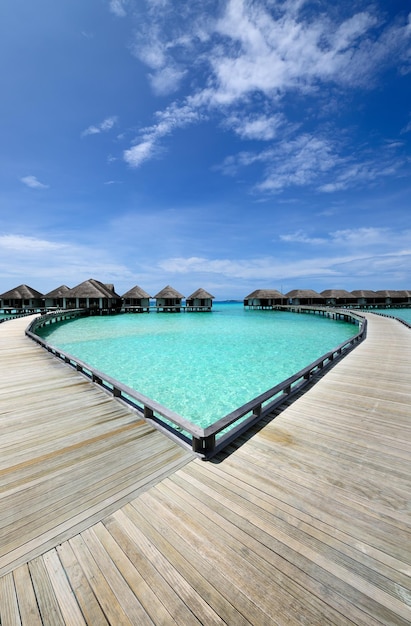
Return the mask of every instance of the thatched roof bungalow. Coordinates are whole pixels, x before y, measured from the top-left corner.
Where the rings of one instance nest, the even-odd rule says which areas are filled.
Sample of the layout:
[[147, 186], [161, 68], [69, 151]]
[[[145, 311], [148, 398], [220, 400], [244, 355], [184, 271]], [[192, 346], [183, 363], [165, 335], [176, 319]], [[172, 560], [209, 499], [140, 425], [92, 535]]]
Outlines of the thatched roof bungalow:
[[47, 308], [65, 308], [65, 299], [70, 291], [69, 287], [65, 285], [61, 285], [61, 286], [49, 292], [43, 296], [44, 306]]
[[149, 312], [150, 304], [150, 300], [151, 296], [145, 291], [140, 287], [136, 285], [125, 293], [122, 297], [123, 303], [123, 310], [127, 312]]
[[325, 300], [325, 304], [331, 306], [349, 306], [355, 304], [356, 298], [349, 292], [343, 289], [329, 289], [321, 292], [321, 294]]
[[391, 290], [379, 290], [376, 291], [378, 302], [384, 304], [389, 305], [406, 304], [410, 302], [409, 296], [407, 291]]
[[202, 288], [199, 288], [189, 296], [186, 300], [186, 311], [211, 311], [212, 307], [212, 301], [215, 297]]
[[87, 309], [91, 312], [117, 312], [121, 310], [121, 298], [114, 290], [114, 286], [110, 284], [108, 285], [94, 279], [89, 279], [69, 290], [65, 298], [65, 308], [76, 308]]
[[154, 297], [156, 301], [156, 308], [157, 312], [180, 312], [182, 305], [182, 300], [185, 296], [173, 288], [169, 284], [160, 291]]
[[30, 310], [35, 309], [42, 308], [43, 304], [43, 294], [27, 285], [23, 284], [0, 295], [0, 304], [1, 308]]
[[376, 304], [378, 297], [375, 291], [369, 290], [355, 290], [351, 292], [356, 299], [357, 305], [362, 306], [367, 306]]
[[265, 289], [257, 289], [244, 298], [244, 306], [250, 309], [272, 309], [273, 306], [282, 304], [286, 302], [285, 296], [277, 290]]
[[305, 289], [297, 289], [289, 292], [285, 295], [286, 299], [289, 304], [298, 305], [324, 305], [325, 301], [324, 297], [319, 293], [313, 290]]
[[411, 304], [411, 291], [409, 290], [397, 290], [394, 292], [396, 295], [397, 303], [400, 304]]

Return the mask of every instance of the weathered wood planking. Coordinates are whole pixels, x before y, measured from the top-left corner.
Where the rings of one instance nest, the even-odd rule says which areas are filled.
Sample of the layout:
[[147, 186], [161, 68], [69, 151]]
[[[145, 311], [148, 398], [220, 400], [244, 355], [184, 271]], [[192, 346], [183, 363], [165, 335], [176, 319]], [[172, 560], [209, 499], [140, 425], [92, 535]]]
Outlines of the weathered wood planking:
[[43, 350], [24, 335], [29, 317], [3, 323], [0, 327], [0, 556], [0, 574], [4, 573], [40, 554], [95, 522], [136, 496], [138, 492], [189, 460], [191, 455], [149, 426], [132, 411]]
[[[71, 538], [0, 578], [0, 623], [30, 624], [27, 616], [38, 611], [44, 624], [180, 624], [217, 624], [265, 626], [306, 624], [323, 625], [402, 626], [411, 623], [411, 330], [395, 321], [369, 314], [368, 338], [274, 420], [268, 420], [233, 444], [228, 452], [209, 462], [194, 460], [171, 471], [128, 502]], [[33, 418], [27, 410], [14, 440], [12, 424], [6, 427], [13, 444], [4, 446], [10, 463], [14, 446], [20, 460], [17, 483], [8, 477], [7, 487], [18, 494], [20, 482], [37, 491], [48, 475], [37, 472], [21, 442], [25, 423], [30, 433], [30, 450], [36, 450], [36, 422], [42, 423], [41, 410]], [[93, 462], [87, 465], [87, 422], [82, 446], [81, 430], [71, 432], [71, 456], [82, 450], [77, 462], [92, 471]], [[61, 478], [62, 499], [55, 502], [64, 510], [64, 462], [54, 468], [56, 485]], [[53, 436], [38, 442], [45, 457], [53, 457]], [[103, 416], [89, 440], [105, 442]], [[32, 587], [27, 595], [22, 590], [31, 573]], [[86, 411], [88, 393], [81, 394]], [[62, 419], [69, 429], [70, 417]], [[128, 420], [120, 428], [127, 432]]]

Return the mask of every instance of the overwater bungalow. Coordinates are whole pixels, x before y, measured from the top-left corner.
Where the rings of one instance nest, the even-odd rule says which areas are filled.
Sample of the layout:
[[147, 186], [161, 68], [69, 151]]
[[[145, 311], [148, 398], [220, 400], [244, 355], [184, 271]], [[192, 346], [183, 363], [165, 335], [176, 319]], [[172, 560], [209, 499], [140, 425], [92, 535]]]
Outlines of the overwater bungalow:
[[185, 296], [180, 293], [169, 285], [168, 285], [161, 290], [154, 297], [156, 301], [156, 305], [155, 305], [157, 312], [180, 312], [182, 307], [182, 300]]
[[121, 297], [116, 293], [112, 284], [106, 284], [94, 279], [90, 279], [83, 282], [70, 290], [64, 298], [65, 304], [64, 308], [69, 309], [73, 308], [78, 309], [87, 309], [91, 313], [115, 313], [121, 311]]
[[0, 295], [0, 308], [4, 310], [19, 310], [27, 311], [39, 309], [43, 308], [43, 294], [29, 286], [23, 284]]
[[186, 300], [186, 311], [193, 312], [206, 312], [212, 310], [212, 301], [215, 297], [202, 288], [199, 288], [189, 296]]
[[342, 307], [351, 306], [356, 303], [356, 299], [353, 294], [343, 289], [329, 289], [321, 292], [321, 294], [325, 300], [325, 305], [329, 306], [333, 306]]
[[285, 294], [286, 302], [293, 305], [324, 305], [325, 301], [324, 297], [319, 293], [313, 290], [305, 289], [297, 289], [289, 292]]
[[45, 308], [50, 309], [56, 309], [65, 308], [65, 299], [70, 291], [69, 287], [65, 285], [61, 285], [61, 286], [49, 292], [43, 296], [43, 300]]
[[123, 304], [122, 310], [126, 312], [140, 313], [143, 312], [149, 312], [150, 308], [150, 300], [151, 296], [145, 291], [140, 287], [136, 285], [128, 291], [122, 296]]
[[378, 290], [376, 292], [378, 299], [378, 303], [389, 306], [403, 305], [409, 303], [408, 293], [407, 291], [387, 290]]
[[356, 300], [356, 304], [361, 307], [374, 306], [378, 297], [375, 291], [369, 290], [355, 290], [350, 293], [354, 296]]
[[394, 292], [396, 295], [397, 300], [396, 304], [397, 303], [404, 306], [409, 306], [411, 303], [411, 291], [409, 290], [398, 290]]
[[244, 298], [244, 307], [251, 309], [273, 309], [277, 305], [285, 304], [287, 302], [286, 298], [282, 293], [277, 290], [263, 289], [257, 289]]

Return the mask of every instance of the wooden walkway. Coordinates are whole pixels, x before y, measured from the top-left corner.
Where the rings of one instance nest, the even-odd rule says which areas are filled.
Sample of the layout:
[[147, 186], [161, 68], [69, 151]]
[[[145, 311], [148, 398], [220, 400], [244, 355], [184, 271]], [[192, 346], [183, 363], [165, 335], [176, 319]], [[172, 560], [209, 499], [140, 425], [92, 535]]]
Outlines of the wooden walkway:
[[136, 422], [123, 407], [22, 336], [26, 320], [0, 324], [0, 490], [0, 625], [8, 625], [177, 625], [212, 624], [247, 625], [410, 625], [411, 613], [411, 331], [394, 320], [369, 314], [368, 338], [274, 420], [268, 421], [211, 463], [193, 459], [161, 435]]

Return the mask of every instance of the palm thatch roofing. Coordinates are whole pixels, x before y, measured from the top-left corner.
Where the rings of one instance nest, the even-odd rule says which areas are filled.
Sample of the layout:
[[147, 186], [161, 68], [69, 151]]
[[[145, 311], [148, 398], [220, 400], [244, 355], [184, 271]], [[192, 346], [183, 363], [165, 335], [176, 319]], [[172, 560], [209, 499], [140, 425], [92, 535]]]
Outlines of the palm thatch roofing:
[[60, 298], [64, 297], [70, 292], [70, 288], [69, 287], [65, 285], [61, 285], [61, 286], [54, 289], [43, 296], [45, 298]]
[[354, 296], [358, 298], [362, 297], [363, 298], [375, 298], [377, 294], [374, 291], [370, 290], [355, 290], [351, 292], [353, 296]]
[[109, 299], [121, 297], [115, 293], [113, 285], [107, 285], [95, 279], [89, 279], [69, 290], [67, 295], [71, 298], [109, 298]]
[[123, 293], [122, 298], [130, 298], [139, 299], [146, 298], [150, 299], [151, 297], [147, 292], [143, 290], [140, 286], [136, 285], [124, 294]]
[[273, 299], [284, 298], [283, 294], [277, 290], [265, 289], [257, 289], [247, 296], [246, 297], [245, 299], [250, 299], [254, 298], [263, 299]]
[[199, 288], [188, 297], [190, 299], [213, 299], [216, 298], [204, 289], [203, 288]]
[[323, 297], [321, 294], [313, 290], [307, 289], [295, 289], [284, 295], [289, 298], [315, 298], [322, 299]]
[[330, 290], [325, 290], [321, 292], [321, 295], [325, 298], [338, 298], [353, 299], [354, 297], [351, 293], [343, 289], [328, 289]]
[[390, 292], [396, 295], [394, 296], [398, 298], [398, 297], [407, 298], [411, 297], [411, 291], [405, 290], [398, 290]]
[[22, 300], [43, 298], [43, 294], [36, 290], [28, 286], [23, 284], [15, 288], [4, 293], [0, 297], [3, 299], [22, 299]]
[[169, 285], [165, 287], [153, 297], [156, 299], [163, 298], [182, 298], [186, 297]]
[[379, 290], [375, 292], [378, 296], [390, 298], [408, 297], [406, 291], [388, 290]]

